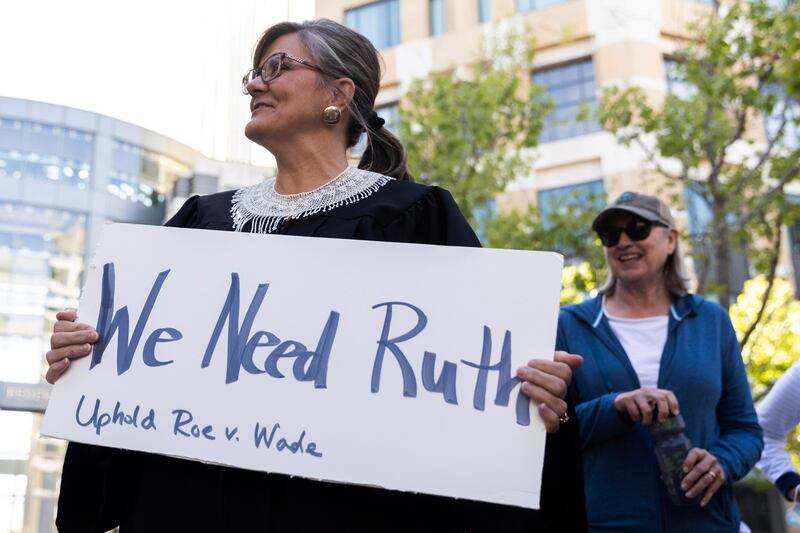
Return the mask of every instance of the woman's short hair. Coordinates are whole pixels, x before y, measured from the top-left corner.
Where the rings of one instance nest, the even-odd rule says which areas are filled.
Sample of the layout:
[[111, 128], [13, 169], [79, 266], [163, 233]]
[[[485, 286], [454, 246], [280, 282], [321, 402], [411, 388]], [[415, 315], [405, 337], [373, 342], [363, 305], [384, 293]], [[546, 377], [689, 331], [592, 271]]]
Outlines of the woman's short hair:
[[406, 153], [398, 138], [385, 127], [374, 127], [369, 124], [380, 85], [381, 67], [379, 55], [373, 44], [363, 35], [345, 26], [327, 19], [318, 19], [300, 23], [284, 22], [272, 26], [261, 35], [254, 49], [253, 68], [257, 68], [264, 54], [274, 41], [286, 34], [296, 33], [313, 60], [327, 75], [320, 75], [321, 83], [335, 90], [332, 79], [350, 78], [355, 86], [355, 93], [348, 106], [350, 119], [347, 130], [347, 147], [355, 147], [363, 131], [367, 133], [366, 146], [359, 162], [358, 167], [402, 180], [412, 180], [406, 165]]

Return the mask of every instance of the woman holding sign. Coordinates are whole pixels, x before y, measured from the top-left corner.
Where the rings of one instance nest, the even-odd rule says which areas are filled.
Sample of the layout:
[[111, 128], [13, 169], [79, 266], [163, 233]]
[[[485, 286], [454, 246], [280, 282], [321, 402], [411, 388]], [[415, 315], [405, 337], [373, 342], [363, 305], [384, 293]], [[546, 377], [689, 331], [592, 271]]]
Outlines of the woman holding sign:
[[670, 532], [674, 531], [739, 532], [739, 516], [731, 485], [751, 469], [761, 454], [762, 440], [736, 335], [724, 308], [688, 293], [675, 223], [668, 207], [656, 197], [627, 192], [597, 215], [592, 225], [604, 246], [610, 275], [597, 298], [562, 309], [556, 345], [561, 349], [579, 351], [587, 357], [584, 365], [576, 371], [573, 386], [577, 393], [577, 412], [584, 457], [587, 515], [590, 531]]
[[[167, 225], [191, 228], [442, 245], [479, 246], [478, 240], [446, 190], [414, 184], [406, 168], [404, 149], [373, 109], [379, 87], [380, 67], [377, 51], [365, 37], [335, 22], [319, 20], [300, 24], [283, 22], [267, 30], [256, 45], [253, 67], [242, 80], [243, 91], [250, 96], [251, 119], [244, 130], [247, 137], [275, 154], [278, 167], [277, 178], [245, 189], [189, 199]], [[518, 371], [524, 392], [535, 402], [549, 432], [540, 511], [339, 484], [332, 484], [72, 443], [65, 459], [57, 523], [61, 531], [105, 531], [121, 524], [123, 531], [333, 531], [348, 530], [462, 531], [526, 529], [533, 531], [582, 531], [585, 527], [580, 456], [576, 423], [567, 421], [566, 388], [581, 357], [558, 352], [554, 361], [536, 360]], [[52, 383], [69, 368], [70, 359], [87, 355], [98, 335], [90, 326], [76, 322], [75, 311], [60, 312], [47, 357], [50, 367], [46, 377]], [[346, 152], [366, 132], [366, 147], [357, 169], [348, 165]]]

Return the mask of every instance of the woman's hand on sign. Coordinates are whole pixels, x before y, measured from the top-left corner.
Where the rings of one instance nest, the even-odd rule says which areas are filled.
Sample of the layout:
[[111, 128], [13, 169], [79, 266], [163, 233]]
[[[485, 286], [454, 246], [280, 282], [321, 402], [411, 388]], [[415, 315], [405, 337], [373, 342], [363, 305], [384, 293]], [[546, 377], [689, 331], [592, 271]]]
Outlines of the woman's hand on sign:
[[692, 499], [702, 494], [701, 506], [706, 506], [713, 496], [726, 481], [725, 472], [714, 455], [704, 449], [694, 448], [689, 451], [682, 467], [686, 475], [681, 483], [681, 489], [685, 491], [686, 497]]
[[566, 420], [567, 404], [565, 400], [567, 390], [572, 378], [572, 371], [584, 362], [581, 356], [558, 351], [552, 361], [544, 359], [534, 359], [528, 362], [527, 366], [518, 369], [517, 375], [522, 381], [522, 391], [537, 404], [538, 410], [548, 432], [556, 432], [559, 428], [562, 420]]
[[71, 360], [86, 356], [91, 352], [91, 345], [97, 342], [99, 336], [93, 327], [87, 324], [76, 322], [77, 316], [77, 311], [73, 309], [68, 309], [56, 313], [57, 321], [54, 326], [53, 333], [50, 338], [51, 350], [47, 352], [46, 359], [49, 365], [46, 375], [46, 381], [52, 384], [69, 368]]
[[680, 414], [678, 401], [672, 391], [649, 387], [643, 387], [638, 389], [617, 395], [614, 401], [614, 406], [618, 412], [629, 415], [632, 421], [637, 422], [641, 421], [645, 425], [652, 425], [654, 408], [658, 408], [658, 420], [663, 422], [671, 415], [676, 415]]

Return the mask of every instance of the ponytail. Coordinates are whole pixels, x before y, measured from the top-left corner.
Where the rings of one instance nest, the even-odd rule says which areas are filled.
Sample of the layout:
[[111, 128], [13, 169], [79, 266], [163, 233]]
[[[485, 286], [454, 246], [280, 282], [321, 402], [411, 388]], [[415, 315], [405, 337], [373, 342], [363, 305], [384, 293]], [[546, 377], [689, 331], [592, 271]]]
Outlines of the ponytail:
[[358, 168], [389, 176], [401, 181], [414, 181], [407, 168], [407, 157], [406, 152], [401, 142], [390, 130], [382, 126], [377, 129], [367, 129], [366, 133], [367, 137], [366, 147], [358, 164]]

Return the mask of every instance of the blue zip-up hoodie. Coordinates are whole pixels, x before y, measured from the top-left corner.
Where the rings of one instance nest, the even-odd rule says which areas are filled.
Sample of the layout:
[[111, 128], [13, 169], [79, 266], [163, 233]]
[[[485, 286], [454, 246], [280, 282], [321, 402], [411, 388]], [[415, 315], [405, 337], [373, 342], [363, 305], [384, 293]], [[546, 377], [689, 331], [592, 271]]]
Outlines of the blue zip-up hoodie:
[[623, 347], [612, 331], [602, 310], [602, 296], [561, 310], [558, 324], [557, 349], [582, 355], [585, 363], [574, 372], [572, 384], [583, 452], [586, 504], [590, 531], [683, 532], [738, 532], [740, 517], [733, 495], [732, 483], [745, 475], [758, 460], [763, 446], [762, 438], [736, 336], [727, 313], [719, 306], [691, 294], [675, 300], [670, 310], [667, 340], [662, 354], [657, 388], [670, 390], [676, 395], [686, 426], [685, 434], [694, 447], [703, 448], [716, 456], [728, 479], [705, 508], [698, 506], [680, 507], [672, 504], [660, 479], [654, 451], [654, 441], [648, 428], [615, 410], [614, 400], [619, 393], [641, 388], [638, 378]]

